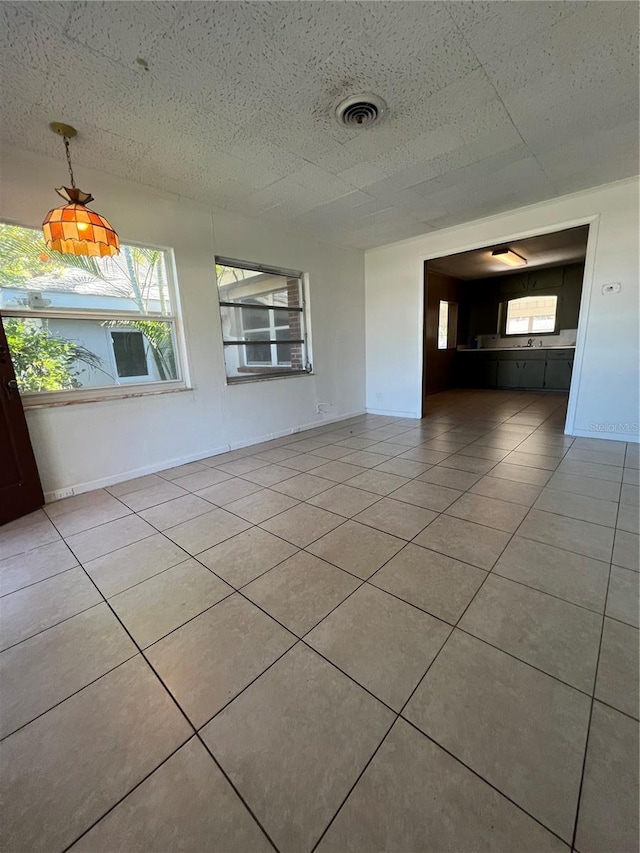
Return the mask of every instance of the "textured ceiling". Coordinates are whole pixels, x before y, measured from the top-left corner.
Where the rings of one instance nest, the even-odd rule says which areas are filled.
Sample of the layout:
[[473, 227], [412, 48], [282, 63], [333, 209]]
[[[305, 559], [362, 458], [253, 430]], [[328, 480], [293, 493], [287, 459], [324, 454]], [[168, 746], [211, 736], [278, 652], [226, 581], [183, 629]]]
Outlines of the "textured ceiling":
[[[1, 130], [5, 141], [62, 159], [62, 146], [46, 127], [53, 119], [75, 124], [80, 134], [73, 147], [74, 162], [308, 233], [324, 240], [359, 247], [379, 245], [635, 174], [638, 170], [638, 4], [634, 2], [326, 2], [58, 2], [0, 2]], [[331, 109], [343, 96], [368, 90], [386, 99], [390, 113], [379, 126], [357, 131], [337, 125]], [[138, 57], [147, 60], [149, 71], [135, 63]]]
[[[555, 266], [582, 261], [585, 257], [589, 226], [581, 226], [570, 229], [509, 242], [508, 247], [527, 260], [527, 268], [547, 266]], [[429, 261], [429, 269], [462, 279], [475, 279], [498, 275], [519, 273], [522, 269], [509, 267], [492, 256], [492, 250], [505, 247], [505, 243], [435, 259]]]

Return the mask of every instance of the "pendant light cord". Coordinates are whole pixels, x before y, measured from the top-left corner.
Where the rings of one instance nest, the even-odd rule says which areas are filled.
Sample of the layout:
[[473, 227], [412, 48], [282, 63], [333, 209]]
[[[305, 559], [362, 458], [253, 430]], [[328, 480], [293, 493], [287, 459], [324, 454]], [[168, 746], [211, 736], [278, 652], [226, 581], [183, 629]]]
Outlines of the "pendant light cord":
[[65, 136], [64, 138], [63, 136], [68, 166], [71, 181], [71, 185], [75, 190], [76, 186], [72, 166], [70, 154], [69, 143], [69, 138]]

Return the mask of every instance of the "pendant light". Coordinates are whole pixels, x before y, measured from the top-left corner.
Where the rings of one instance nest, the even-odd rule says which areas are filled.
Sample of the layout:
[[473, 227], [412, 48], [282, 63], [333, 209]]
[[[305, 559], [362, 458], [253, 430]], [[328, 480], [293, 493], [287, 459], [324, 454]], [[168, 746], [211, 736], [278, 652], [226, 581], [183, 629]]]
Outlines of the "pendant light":
[[70, 125], [56, 122], [50, 124], [51, 130], [63, 138], [69, 171], [71, 187], [56, 187], [56, 191], [68, 204], [52, 209], [45, 218], [42, 226], [46, 244], [49, 249], [68, 254], [96, 257], [112, 256], [119, 253], [119, 240], [118, 235], [106, 219], [85, 206], [94, 200], [90, 193], [86, 193], [76, 187], [69, 150], [69, 140], [77, 135], [77, 131]]

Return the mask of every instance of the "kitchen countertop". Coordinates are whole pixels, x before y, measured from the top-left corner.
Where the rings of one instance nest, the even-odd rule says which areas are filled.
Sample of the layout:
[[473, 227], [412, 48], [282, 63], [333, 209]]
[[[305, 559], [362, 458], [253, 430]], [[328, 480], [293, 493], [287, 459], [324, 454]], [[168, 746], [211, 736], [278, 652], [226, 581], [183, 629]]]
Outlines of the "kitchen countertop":
[[575, 349], [575, 344], [573, 345], [560, 345], [544, 347], [537, 346], [537, 347], [520, 346], [510, 347], [497, 347], [475, 348], [460, 346], [457, 347], [457, 351], [462, 352], [493, 352], [516, 351], [537, 351], [565, 349]]

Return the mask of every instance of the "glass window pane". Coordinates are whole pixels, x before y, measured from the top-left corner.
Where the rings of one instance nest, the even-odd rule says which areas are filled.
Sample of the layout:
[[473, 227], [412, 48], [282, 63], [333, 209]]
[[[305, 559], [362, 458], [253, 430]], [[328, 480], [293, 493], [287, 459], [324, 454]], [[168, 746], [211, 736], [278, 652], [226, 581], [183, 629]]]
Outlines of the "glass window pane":
[[251, 339], [250, 333], [259, 330], [264, 330], [268, 331], [267, 339], [302, 339], [304, 335], [302, 323], [303, 319], [301, 312], [273, 311], [235, 306], [220, 306], [224, 341], [231, 342]]
[[135, 332], [113, 331], [111, 335], [118, 377], [147, 376], [149, 372], [147, 361], [147, 356], [144, 337], [141, 332]]
[[262, 304], [266, 306], [277, 306], [283, 308], [301, 306], [301, 283], [299, 278], [270, 273], [266, 273], [229, 266], [216, 264], [216, 274], [220, 301], [250, 304]]
[[526, 334], [532, 332], [545, 333], [554, 332], [556, 323], [557, 301], [557, 295], [540, 295], [542, 296], [524, 297], [509, 301], [507, 305], [506, 334]]
[[440, 301], [439, 305], [438, 328], [438, 349], [447, 349], [448, 344], [449, 304], [445, 301]]
[[[3, 320], [20, 391], [26, 394], [37, 392], [62, 391], [76, 388], [109, 387], [135, 382], [154, 382], [176, 380], [178, 376], [172, 322], [157, 320], [105, 321], [68, 318], [29, 318], [5, 316]], [[134, 374], [128, 370], [141, 371]], [[127, 343], [121, 340], [128, 336]]]
[[261, 329], [269, 329], [271, 321], [271, 313], [268, 309], [247, 308], [240, 309], [240, 319], [244, 330]]
[[46, 313], [47, 309], [73, 311], [136, 312], [147, 314], [167, 315], [172, 314], [165, 255], [162, 250], [122, 245], [120, 255], [106, 258], [78, 257], [48, 250], [40, 230], [0, 223], [0, 308], [18, 310], [36, 310]]

